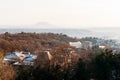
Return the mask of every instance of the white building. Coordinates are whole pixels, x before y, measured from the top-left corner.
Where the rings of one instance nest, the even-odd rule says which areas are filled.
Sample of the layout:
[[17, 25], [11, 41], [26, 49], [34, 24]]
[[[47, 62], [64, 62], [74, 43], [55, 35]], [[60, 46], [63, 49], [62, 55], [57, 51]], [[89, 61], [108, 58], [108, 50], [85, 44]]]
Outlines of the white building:
[[105, 49], [106, 47], [107, 46], [99, 45], [99, 49]]
[[77, 48], [82, 48], [82, 44], [79, 40], [78, 42], [69, 42], [69, 45], [74, 47]]

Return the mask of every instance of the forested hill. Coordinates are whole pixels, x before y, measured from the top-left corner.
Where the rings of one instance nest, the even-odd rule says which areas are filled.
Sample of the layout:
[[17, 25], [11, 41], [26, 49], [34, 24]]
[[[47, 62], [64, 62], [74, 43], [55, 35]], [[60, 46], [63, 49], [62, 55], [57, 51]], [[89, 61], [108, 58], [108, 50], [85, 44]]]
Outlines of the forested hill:
[[62, 45], [68, 45], [68, 42], [73, 41], [77, 41], [77, 39], [70, 37], [66, 36], [68, 35], [62, 34], [46, 33], [26, 33], [24, 32], [13, 34], [7, 32], [3, 34], [0, 34], [0, 48], [7, 52], [10, 52], [18, 50], [19, 51], [21, 50], [34, 52], [38, 50], [44, 50], [42, 49], [52, 48]]

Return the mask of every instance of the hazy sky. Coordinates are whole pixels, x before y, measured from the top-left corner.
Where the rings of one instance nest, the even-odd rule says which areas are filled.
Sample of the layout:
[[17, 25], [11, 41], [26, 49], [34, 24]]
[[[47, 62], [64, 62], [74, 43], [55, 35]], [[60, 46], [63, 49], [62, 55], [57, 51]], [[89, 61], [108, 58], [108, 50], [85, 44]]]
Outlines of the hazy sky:
[[76, 28], [80, 27], [78, 26], [85, 27], [106, 27], [120, 27], [120, 0], [0, 0], [0, 25], [22, 25], [35, 24], [39, 22], [47, 22], [56, 25], [65, 25], [69, 26], [76, 25]]

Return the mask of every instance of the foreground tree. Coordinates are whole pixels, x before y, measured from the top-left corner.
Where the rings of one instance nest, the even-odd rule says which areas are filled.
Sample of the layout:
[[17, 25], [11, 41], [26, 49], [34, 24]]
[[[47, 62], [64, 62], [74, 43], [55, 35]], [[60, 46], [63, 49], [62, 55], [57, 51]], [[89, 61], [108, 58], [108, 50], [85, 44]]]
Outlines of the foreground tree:
[[120, 55], [115, 54], [114, 56], [112, 53], [112, 51], [104, 51], [106, 52], [101, 52], [103, 53], [99, 55], [94, 58], [92, 62], [93, 64], [93, 72], [94, 74], [93, 75], [95, 79], [96, 80], [119, 80], [120, 78], [120, 56], [119, 58]]
[[76, 70], [75, 74], [71, 80], [88, 80], [89, 79], [88, 74], [86, 67], [86, 63], [81, 59], [79, 59]]

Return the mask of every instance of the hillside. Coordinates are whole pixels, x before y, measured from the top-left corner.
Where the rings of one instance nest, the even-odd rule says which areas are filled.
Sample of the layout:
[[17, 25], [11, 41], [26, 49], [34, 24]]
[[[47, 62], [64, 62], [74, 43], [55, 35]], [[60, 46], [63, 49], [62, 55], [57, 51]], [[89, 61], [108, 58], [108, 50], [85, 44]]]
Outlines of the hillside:
[[[75, 38], [73, 38], [68, 36], [64, 34], [43, 33], [24, 33], [24, 32], [13, 34], [7, 32], [3, 34], [0, 34], [0, 80], [120, 80], [120, 58], [120, 54], [116, 53], [114, 55], [112, 51], [108, 49], [104, 50], [97, 49], [93, 50], [81, 50], [78, 54], [75, 50], [75, 48], [70, 47], [68, 44], [69, 41], [79, 41]], [[33, 66], [27, 65], [21, 65], [17, 66], [3, 63], [3, 59], [6, 53], [13, 52], [15, 51], [28, 51], [32, 53], [39, 53], [37, 54], [38, 56], [36, 60], [34, 60], [34, 64], [35, 63]], [[44, 58], [44, 53], [40, 51], [44, 51], [47, 50], [49, 49], [52, 56], [51, 59]], [[98, 38], [83, 38], [82, 41], [87, 40], [94, 40]], [[18, 59], [15, 59], [21, 62], [23, 62]], [[25, 61], [26, 61], [26, 59], [22, 60]]]
[[12, 52], [17, 50], [18, 51], [23, 51], [21, 50], [26, 51], [35, 52], [39, 50], [39, 51], [42, 50], [48, 49], [50, 48], [54, 48], [61, 45], [68, 45], [68, 42], [72, 41], [76, 41], [76, 39], [68, 36], [64, 34], [60, 34], [46, 33], [24, 33], [24, 32], [13, 34], [7, 32], [5, 33], [0, 35], [0, 48], [4, 50], [6, 52]]

